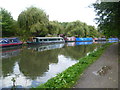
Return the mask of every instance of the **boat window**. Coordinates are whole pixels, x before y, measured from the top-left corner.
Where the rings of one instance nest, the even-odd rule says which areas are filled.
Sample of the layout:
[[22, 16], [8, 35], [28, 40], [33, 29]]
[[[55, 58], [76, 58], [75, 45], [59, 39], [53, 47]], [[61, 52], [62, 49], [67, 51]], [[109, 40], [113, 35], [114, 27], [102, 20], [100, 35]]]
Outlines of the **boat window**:
[[36, 42], [36, 39], [33, 39], [33, 42]]
[[38, 42], [43, 41], [63, 41], [63, 39], [61, 38], [51, 38], [47, 39], [37, 39], [39, 40], [35, 39], [38, 41], [35, 42], [40, 41]]
[[42, 41], [42, 39], [39, 39], [39, 41]]
[[59, 39], [52, 39], [52, 41], [57, 41]]
[[13, 42], [18, 42], [18, 39], [13, 39]]
[[44, 39], [44, 41], [47, 41], [47, 39]]
[[9, 39], [9, 42], [12, 43], [17, 43], [19, 41], [16, 39]]
[[11, 39], [8, 41], [11, 43], [15, 42]]
[[61, 41], [65, 40], [61, 38], [60, 41]]
[[10, 43], [8, 42], [10, 41], [4, 40], [0, 40], [0, 44]]
[[36, 39], [36, 42], [39, 42], [39, 39]]

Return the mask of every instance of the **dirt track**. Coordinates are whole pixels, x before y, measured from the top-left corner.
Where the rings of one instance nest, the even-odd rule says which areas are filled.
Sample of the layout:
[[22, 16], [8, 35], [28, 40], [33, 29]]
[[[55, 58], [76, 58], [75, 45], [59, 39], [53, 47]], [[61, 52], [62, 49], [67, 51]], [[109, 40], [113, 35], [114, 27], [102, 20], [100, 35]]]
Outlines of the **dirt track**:
[[73, 88], [118, 88], [118, 44], [114, 44], [112, 45], [105, 50], [105, 51], [100, 58], [87, 69], [86, 69], [81, 77]]

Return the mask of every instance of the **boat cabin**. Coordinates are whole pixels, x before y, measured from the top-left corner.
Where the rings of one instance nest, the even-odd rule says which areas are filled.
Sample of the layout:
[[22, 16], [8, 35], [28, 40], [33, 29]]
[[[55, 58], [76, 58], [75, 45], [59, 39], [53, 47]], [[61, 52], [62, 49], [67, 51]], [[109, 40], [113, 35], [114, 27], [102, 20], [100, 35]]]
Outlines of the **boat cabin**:
[[[63, 38], [61, 37], [34, 37], [33, 39], [33, 43], [42, 43], [40, 44], [45, 43], [56, 43], [65, 42]], [[31, 41], [31, 43], [32, 43], [32, 42]]]
[[18, 39], [20, 38], [15, 37], [13, 38], [0, 38], [0, 46], [4, 47], [8, 46], [21, 45], [23, 43]]

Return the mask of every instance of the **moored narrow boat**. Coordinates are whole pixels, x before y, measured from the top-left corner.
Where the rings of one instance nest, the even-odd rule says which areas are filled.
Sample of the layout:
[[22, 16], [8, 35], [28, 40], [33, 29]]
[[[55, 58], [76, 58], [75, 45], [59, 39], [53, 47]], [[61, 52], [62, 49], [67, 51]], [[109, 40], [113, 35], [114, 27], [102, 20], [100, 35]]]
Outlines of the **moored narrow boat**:
[[0, 38], [0, 47], [6, 47], [15, 46], [22, 45], [24, 43], [20, 41], [19, 38], [15, 37], [13, 38]]
[[117, 38], [110, 38], [107, 40], [112, 41], [119, 41], [119, 39]]
[[76, 38], [76, 42], [92, 42], [93, 40], [93, 38]]
[[118, 42], [120, 40], [117, 38], [110, 38], [108, 39], [109, 43]]
[[65, 40], [65, 42], [75, 42], [76, 40], [76, 38], [74, 37], [66, 37]]
[[56, 43], [62, 43], [66, 41], [61, 37], [34, 37], [34, 39], [33, 37], [31, 41], [27, 41], [27, 44], [43, 44]]
[[94, 41], [106, 41], [106, 38], [93, 38]]

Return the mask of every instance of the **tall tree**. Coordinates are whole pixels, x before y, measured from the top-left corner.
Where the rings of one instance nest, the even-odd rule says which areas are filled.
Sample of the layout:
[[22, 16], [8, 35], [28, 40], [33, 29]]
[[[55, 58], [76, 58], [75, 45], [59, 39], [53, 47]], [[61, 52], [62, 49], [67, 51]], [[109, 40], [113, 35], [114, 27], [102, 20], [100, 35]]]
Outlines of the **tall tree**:
[[63, 32], [63, 26], [57, 21], [50, 21], [48, 27], [48, 34], [55, 35], [64, 33]]
[[95, 9], [95, 11], [98, 13], [96, 14], [100, 17], [96, 18], [96, 19], [99, 25], [97, 26], [99, 26], [99, 30], [104, 34], [109, 37], [112, 36], [112, 37], [115, 36], [120, 37], [120, 13], [119, 15], [120, 11], [120, 2], [103, 2], [99, 3], [94, 3], [93, 5]]
[[83, 23], [84, 32], [85, 36], [84, 37], [90, 36], [89, 35], [89, 29], [87, 24], [85, 23]]
[[0, 27], [2, 27], [2, 36], [5, 37], [13, 36], [15, 34], [15, 30], [14, 25], [15, 21], [14, 21], [12, 16], [11, 16], [10, 12], [9, 12], [6, 10], [2, 8], [0, 8]]
[[96, 30], [94, 26], [88, 26], [89, 30], [89, 37], [100, 37], [100, 34], [97, 29]]
[[26, 8], [28, 9], [23, 11], [23, 13], [22, 11], [18, 17], [18, 23], [21, 30], [25, 30], [23, 31], [25, 32], [29, 35], [32, 34], [32, 36], [45, 36], [46, 35], [48, 31], [47, 27], [49, 22], [48, 17], [44, 11], [38, 8], [32, 6], [33, 7]]

